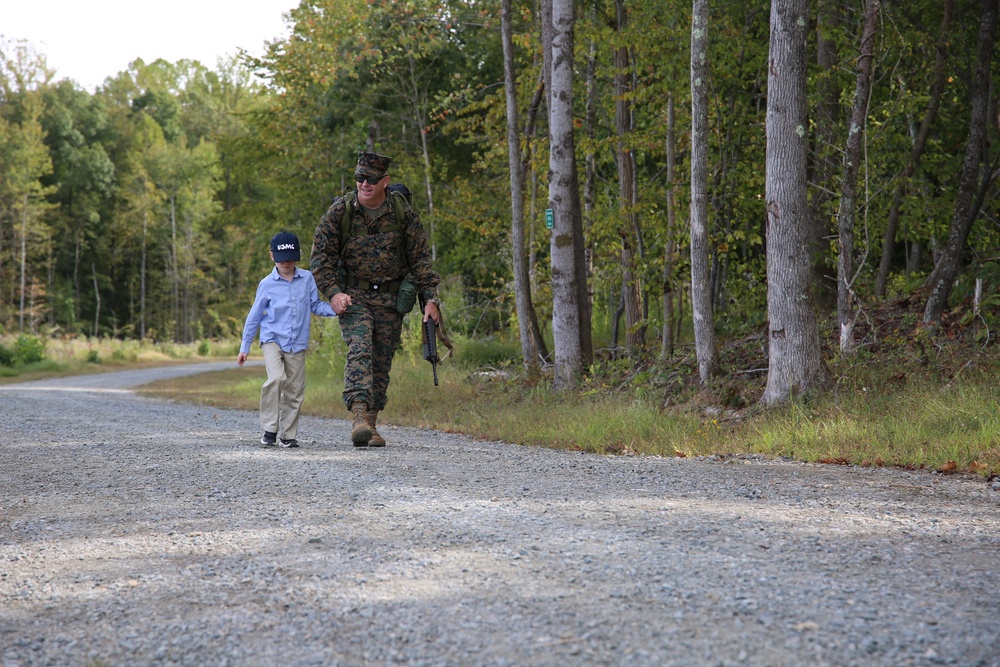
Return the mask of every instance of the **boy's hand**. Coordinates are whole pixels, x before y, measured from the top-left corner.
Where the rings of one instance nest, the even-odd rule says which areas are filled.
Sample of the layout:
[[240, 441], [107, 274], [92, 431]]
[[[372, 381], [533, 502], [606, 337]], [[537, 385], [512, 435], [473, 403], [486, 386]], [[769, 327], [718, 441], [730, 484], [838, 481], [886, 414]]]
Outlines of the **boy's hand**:
[[248, 356], [246, 353], [241, 352], [240, 354], [239, 352], [237, 359], [237, 363], [239, 366], [243, 366]]
[[338, 316], [342, 314], [352, 303], [350, 295], [344, 292], [339, 292], [330, 299], [331, 306]]

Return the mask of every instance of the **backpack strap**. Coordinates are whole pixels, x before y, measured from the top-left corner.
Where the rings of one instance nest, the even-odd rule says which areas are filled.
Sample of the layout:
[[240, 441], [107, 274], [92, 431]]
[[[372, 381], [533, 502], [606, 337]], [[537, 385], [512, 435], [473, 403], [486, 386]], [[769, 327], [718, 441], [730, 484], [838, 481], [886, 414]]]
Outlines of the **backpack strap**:
[[398, 192], [392, 191], [391, 195], [393, 203], [396, 225], [383, 230], [383, 232], [398, 229], [399, 230], [397, 251], [401, 266], [408, 266], [405, 250], [406, 237], [405, 232], [405, 222], [406, 218], [405, 209], [404, 196]]
[[340, 243], [339, 247], [340, 257], [342, 258], [345, 246], [350, 233], [351, 225], [351, 219], [353, 214], [355, 197], [355, 192], [349, 192], [342, 196], [345, 204], [340, 226]]

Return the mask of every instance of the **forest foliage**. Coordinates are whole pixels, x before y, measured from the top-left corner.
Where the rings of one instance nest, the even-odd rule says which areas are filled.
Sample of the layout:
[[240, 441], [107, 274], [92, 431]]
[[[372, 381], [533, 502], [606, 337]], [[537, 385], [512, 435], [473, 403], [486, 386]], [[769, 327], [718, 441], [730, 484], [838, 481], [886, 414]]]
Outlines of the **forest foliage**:
[[[308, 241], [331, 198], [351, 187], [357, 152], [371, 148], [393, 157], [392, 179], [408, 184], [433, 246], [452, 333], [516, 338], [504, 79], [499, 0], [304, 0], [288, 14], [290, 33], [256, 59], [237, 54], [213, 68], [195, 61], [132, 61], [92, 93], [56, 76], [33, 45], [10, 35], [0, 37], [0, 333], [103, 336], [188, 342], [237, 335], [258, 279], [270, 269], [266, 242], [284, 228]], [[636, 356], [656, 356], [664, 329], [690, 342], [690, 81], [691, 3], [671, 0], [577, 2], [574, 115], [579, 173], [585, 175], [584, 226], [596, 347], [617, 352], [625, 333], [637, 336]], [[980, 2], [880, 2], [856, 199], [853, 292], [860, 319], [890, 299], [921, 299], [949, 232], [969, 137]], [[722, 337], [761, 334], [767, 319], [765, 168], [769, 0], [719, 0], [709, 4], [707, 164], [709, 279], [716, 329]], [[808, 167], [812, 284], [820, 322], [831, 322], [837, 308], [837, 220], [865, 4], [815, 0], [809, 4]], [[543, 328], [551, 325], [552, 301], [547, 218], [548, 153], [544, 96], [537, 96], [543, 59], [537, 3], [512, 3], [521, 150], [527, 168], [525, 213], [532, 298]], [[978, 320], [974, 335], [991, 344], [1000, 321], [1000, 236], [996, 192], [998, 115], [992, 99], [975, 214], [945, 318]], [[621, 334], [623, 242], [635, 249], [633, 281], [641, 296], [641, 320]], [[924, 152], [914, 164], [913, 148], [939, 76], [944, 81]], [[617, 161], [626, 153], [634, 159], [634, 200], [622, 203]], [[670, 182], [667, 169], [668, 108], [675, 109], [676, 169]], [[631, 117], [623, 135], [615, 106], [625, 100]], [[674, 303], [667, 313], [660, 296], [669, 288]], [[668, 193], [679, 211], [671, 226]], [[885, 234], [895, 214], [899, 229]]]

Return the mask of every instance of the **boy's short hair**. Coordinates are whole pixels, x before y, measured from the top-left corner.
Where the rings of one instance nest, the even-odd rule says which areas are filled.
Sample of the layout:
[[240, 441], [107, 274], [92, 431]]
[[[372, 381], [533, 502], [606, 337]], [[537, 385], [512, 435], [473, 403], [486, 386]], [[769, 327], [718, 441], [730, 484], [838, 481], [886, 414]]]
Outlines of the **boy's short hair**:
[[286, 231], [282, 231], [272, 237], [270, 244], [270, 248], [275, 262], [298, 261], [301, 259], [300, 243], [298, 237], [294, 234]]

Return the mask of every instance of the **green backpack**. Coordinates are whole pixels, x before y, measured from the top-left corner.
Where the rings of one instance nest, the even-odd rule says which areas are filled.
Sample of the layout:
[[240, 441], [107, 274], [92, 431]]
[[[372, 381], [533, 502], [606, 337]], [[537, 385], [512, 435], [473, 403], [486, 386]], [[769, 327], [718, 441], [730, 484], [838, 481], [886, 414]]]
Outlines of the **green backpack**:
[[[412, 195], [404, 184], [390, 184], [387, 188], [388, 195], [392, 197], [396, 224], [383, 229], [378, 233], [384, 233], [399, 230], [397, 252], [403, 266], [408, 264], [403, 245], [405, 237], [403, 229], [406, 213], [405, 206], [412, 201]], [[391, 282], [386, 285], [388, 291], [397, 290], [396, 310], [403, 315], [411, 311], [417, 299], [417, 289], [407, 278]], [[348, 238], [369, 235], [366, 231], [351, 233], [351, 222], [356, 202], [356, 191], [352, 189], [343, 196], [345, 205], [340, 227], [340, 252], [341, 260]], [[357, 278], [355, 282], [365, 290], [368, 282]], [[343, 279], [341, 284], [346, 285], [346, 272], [341, 261]]]

